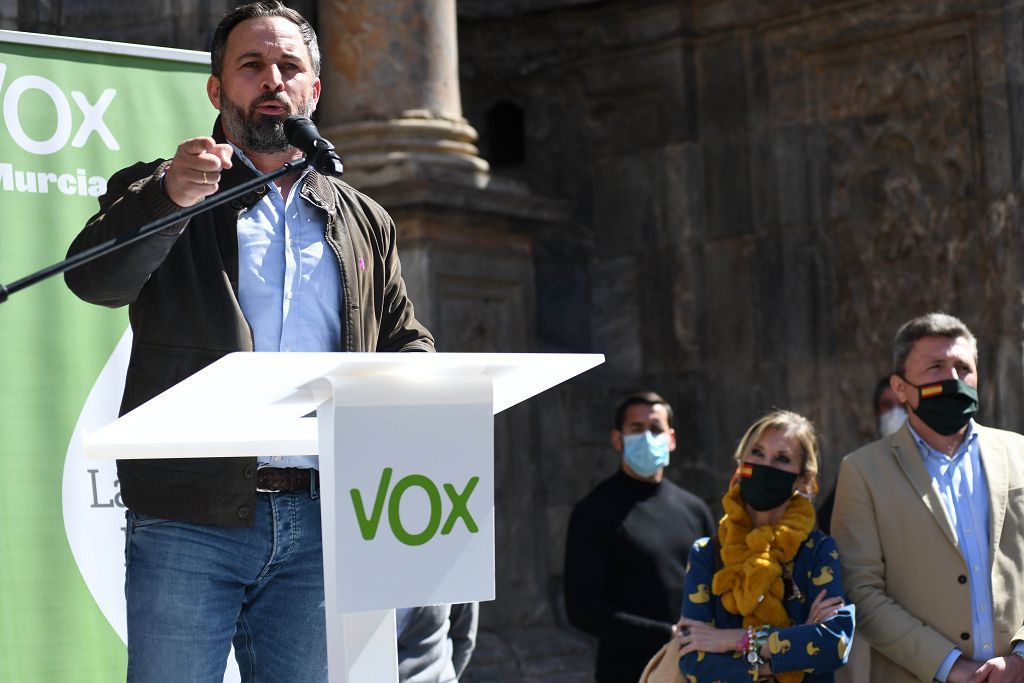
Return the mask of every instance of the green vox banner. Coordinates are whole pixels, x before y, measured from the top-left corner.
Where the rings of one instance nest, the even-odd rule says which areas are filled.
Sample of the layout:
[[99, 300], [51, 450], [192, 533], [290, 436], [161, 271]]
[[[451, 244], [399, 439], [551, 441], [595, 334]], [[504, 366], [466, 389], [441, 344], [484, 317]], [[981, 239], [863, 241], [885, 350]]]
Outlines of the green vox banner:
[[[88, 461], [81, 455], [80, 434], [115, 416], [123, 379], [126, 311], [107, 311], [75, 299], [58, 276], [16, 293], [0, 306], [0, 585], [0, 681], [124, 681], [123, 531], [124, 517], [113, 463]], [[171, 156], [181, 139], [209, 134], [215, 113], [205, 95], [208, 54], [0, 31], [0, 96], [4, 125], [0, 138], [0, 282], [8, 284], [63, 258], [69, 244], [96, 208], [111, 173], [135, 162]]]

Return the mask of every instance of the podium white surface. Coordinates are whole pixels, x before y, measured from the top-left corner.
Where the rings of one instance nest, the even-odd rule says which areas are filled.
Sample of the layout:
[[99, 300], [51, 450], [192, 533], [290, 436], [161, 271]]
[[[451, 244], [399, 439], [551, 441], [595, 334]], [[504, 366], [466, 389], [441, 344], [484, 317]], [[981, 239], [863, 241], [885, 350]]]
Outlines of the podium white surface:
[[587, 354], [271, 353], [233, 353], [85, 438], [87, 457], [127, 459], [272, 456], [319, 454], [329, 672], [329, 681], [358, 683], [397, 680], [395, 607], [494, 600], [493, 415], [602, 363], [604, 356]]

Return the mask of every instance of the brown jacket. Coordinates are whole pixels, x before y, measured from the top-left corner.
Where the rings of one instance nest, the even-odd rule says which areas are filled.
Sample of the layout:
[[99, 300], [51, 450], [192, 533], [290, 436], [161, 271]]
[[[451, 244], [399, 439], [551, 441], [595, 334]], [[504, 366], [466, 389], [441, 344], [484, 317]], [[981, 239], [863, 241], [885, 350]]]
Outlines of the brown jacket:
[[[236, 229], [238, 216], [260, 200], [265, 188], [233, 201], [66, 273], [64, 279], [76, 295], [88, 302], [113, 307], [127, 305], [134, 339], [120, 413], [124, 414], [230, 352], [253, 350], [252, 333], [238, 300], [238, 247]], [[432, 351], [435, 345], [429, 332], [417, 321], [402, 278], [394, 222], [379, 205], [341, 181], [313, 172], [301, 188], [301, 195], [324, 211], [327, 241], [341, 268], [342, 351]], [[117, 462], [124, 503], [138, 513], [179, 520], [230, 526], [249, 526], [255, 498], [255, 458], [214, 459], [129, 460]], [[113, 175], [98, 211], [69, 247], [69, 256], [166, 216], [179, 209], [164, 193], [160, 181], [167, 161], [136, 164]], [[254, 178], [253, 172], [241, 162], [221, 174], [221, 192]], [[218, 142], [224, 140], [219, 121], [213, 133]]]
[[[844, 459], [839, 477], [831, 530], [840, 551], [846, 594], [857, 610], [858, 632], [872, 644], [871, 680], [892, 683], [932, 680], [945, 656], [955, 647], [971, 658], [974, 646], [967, 565], [956, 541], [956, 535], [908, 427], [904, 427], [895, 434], [860, 449]], [[989, 525], [994, 641], [992, 656], [1007, 656], [1012, 642], [1024, 639], [1024, 454], [1024, 435], [976, 425], [980, 456], [989, 489]]]

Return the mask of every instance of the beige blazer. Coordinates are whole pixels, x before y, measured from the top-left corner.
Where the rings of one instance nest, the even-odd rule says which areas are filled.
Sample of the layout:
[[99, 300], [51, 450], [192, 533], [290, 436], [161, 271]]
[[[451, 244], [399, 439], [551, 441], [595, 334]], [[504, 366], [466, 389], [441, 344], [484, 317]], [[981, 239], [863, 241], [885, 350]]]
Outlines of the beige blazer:
[[[839, 548], [847, 598], [857, 606], [857, 633], [872, 643], [872, 681], [890, 683], [918, 680], [929, 683], [950, 650], [955, 647], [971, 658], [975, 647], [966, 563], [959, 548], [954, 528], [943, 506], [907, 425], [896, 433], [846, 456], [840, 470], [831, 530]], [[1008, 655], [1013, 641], [1024, 640], [1024, 435], [977, 426], [980, 454], [989, 490], [989, 532], [995, 642], [992, 656]]]

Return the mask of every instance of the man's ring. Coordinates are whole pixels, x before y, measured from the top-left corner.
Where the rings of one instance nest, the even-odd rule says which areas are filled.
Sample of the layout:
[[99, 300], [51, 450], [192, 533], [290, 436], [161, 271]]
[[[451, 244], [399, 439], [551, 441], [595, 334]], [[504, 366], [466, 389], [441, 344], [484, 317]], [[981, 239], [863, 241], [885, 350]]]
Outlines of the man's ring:
[[204, 170], [203, 173], [203, 184], [209, 184], [207, 174]]

